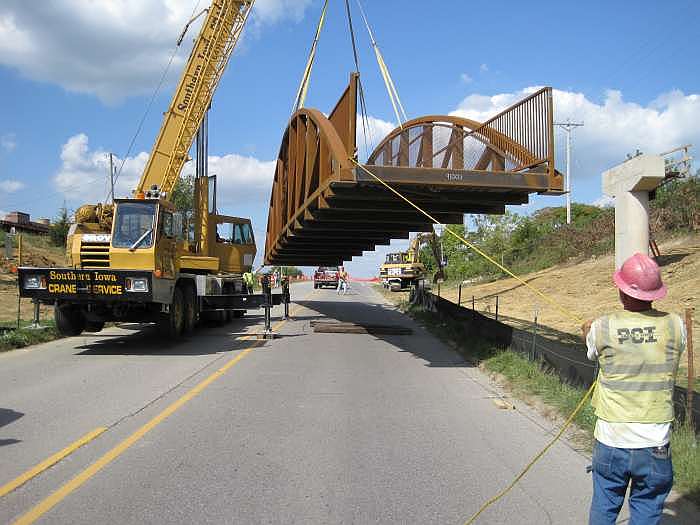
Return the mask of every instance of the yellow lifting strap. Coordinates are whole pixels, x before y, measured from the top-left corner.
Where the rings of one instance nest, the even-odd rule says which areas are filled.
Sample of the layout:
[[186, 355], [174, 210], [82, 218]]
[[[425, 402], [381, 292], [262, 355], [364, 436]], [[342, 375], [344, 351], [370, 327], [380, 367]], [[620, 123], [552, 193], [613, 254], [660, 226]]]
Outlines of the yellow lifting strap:
[[364, 10], [359, 0], [356, 0], [362, 17], [365, 24], [376, 56], [377, 62], [393, 107], [399, 126], [403, 127], [402, 123], [408, 120], [397, 91], [381, 52], [375, 39]]
[[316, 30], [315, 36], [311, 48], [304, 72], [297, 93], [295, 100], [294, 111], [295, 112], [304, 106], [309, 84], [317, 47], [320, 36], [320, 34], [324, 24], [328, 5], [328, 0], [325, 0]]

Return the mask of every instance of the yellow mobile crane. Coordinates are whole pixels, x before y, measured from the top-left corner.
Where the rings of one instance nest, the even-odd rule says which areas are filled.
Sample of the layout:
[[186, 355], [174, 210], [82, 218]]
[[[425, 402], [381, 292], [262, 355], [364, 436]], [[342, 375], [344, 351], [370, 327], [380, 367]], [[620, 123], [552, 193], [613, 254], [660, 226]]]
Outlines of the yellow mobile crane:
[[444, 263], [437, 235], [433, 233], [420, 233], [411, 241], [407, 251], [387, 254], [385, 261], [380, 267], [380, 278], [384, 287], [395, 291], [399, 291], [415, 284], [426, 276], [426, 267], [419, 259], [420, 249], [426, 244], [430, 247], [437, 264], [437, 271], [433, 280], [444, 279]]
[[[280, 295], [253, 295], [242, 276], [251, 270], [256, 250], [250, 219], [225, 216], [216, 214], [215, 181], [206, 174], [207, 113], [215, 90], [251, 11], [254, 0], [216, 0], [189, 23], [206, 12], [205, 18], [162, 124], [143, 173], [131, 198], [115, 199], [114, 205], [87, 205], [79, 208], [67, 240], [68, 268], [19, 268], [20, 295], [55, 307], [55, 319], [58, 330], [65, 335], [76, 335], [84, 331], [100, 331], [107, 321], [158, 322], [166, 334], [175, 337], [192, 330], [200, 315], [207, 314], [220, 319], [241, 315], [247, 310], [280, 302]], [[197, 135], [197, 174], [195, 185], [195, 232], [184, 231], [182, 217], [176, 210], [170, 198]]]

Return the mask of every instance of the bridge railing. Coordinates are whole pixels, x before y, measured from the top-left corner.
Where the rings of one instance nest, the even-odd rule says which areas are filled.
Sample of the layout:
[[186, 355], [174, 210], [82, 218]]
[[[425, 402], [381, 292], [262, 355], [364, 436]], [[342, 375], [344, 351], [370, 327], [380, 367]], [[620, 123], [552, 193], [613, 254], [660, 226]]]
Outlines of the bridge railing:
[[520, 162], [515, 171], [532, 168], [540, 165], [547, 164], [551, 174], [554, 175], [554, 147], [552, 90], [548, 86], [539, 90], [493, 117], [469, 133], [483, 135], [492, 144], [505, 152], [513, 141], [522, 146], [526, 151], [520, 151], [516, 149], [511, 152]]

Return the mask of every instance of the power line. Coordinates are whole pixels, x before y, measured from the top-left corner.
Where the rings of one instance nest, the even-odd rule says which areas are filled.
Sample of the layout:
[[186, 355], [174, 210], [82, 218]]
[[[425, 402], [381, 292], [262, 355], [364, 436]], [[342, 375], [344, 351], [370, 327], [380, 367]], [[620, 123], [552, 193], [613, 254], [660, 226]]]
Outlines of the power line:
[[583, 126], [584, 122], [572, 122], [569, 118], [567, 121], [562, 123], [555, 123], [554, 125], [560, 127], [565, 130], [567, 139], [566, 142], [566, 183], [565, 187], [566, 193], [566, 223], [571, 225], [571, 132], [574, 128]]

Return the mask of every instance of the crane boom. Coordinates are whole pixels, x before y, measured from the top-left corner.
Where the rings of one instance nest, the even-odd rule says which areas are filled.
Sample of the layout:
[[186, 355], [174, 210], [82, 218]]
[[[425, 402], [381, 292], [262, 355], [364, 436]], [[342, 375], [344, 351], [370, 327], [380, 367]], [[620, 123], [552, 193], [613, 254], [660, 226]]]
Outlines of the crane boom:
[[170, 195], [178, 179], [183, 166], [188, 157], [188, 152], [209, 106], [222, 74], [237, 43], [255, 0], [214, 0], [210, 7], [171, 102], [163, 121], [146, 166], [136, 189], [137, 194], [145, 191], [156, 185], [162, 191]]

